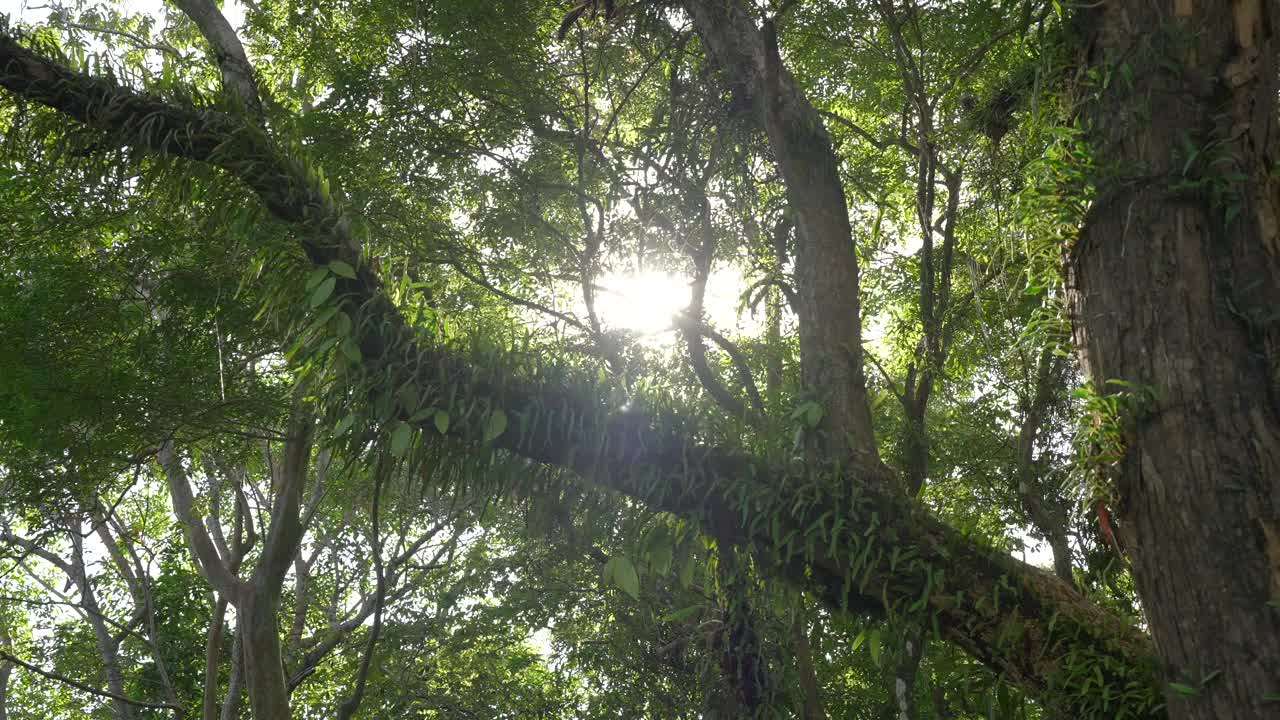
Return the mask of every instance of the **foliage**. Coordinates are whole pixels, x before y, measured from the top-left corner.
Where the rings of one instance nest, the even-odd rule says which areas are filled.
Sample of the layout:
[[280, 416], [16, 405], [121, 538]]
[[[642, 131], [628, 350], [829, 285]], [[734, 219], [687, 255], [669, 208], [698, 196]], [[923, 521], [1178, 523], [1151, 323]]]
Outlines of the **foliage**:
[[[812, 462], [805, 450], [830, 401], [802, 380], [794, 266], [799, 236], [774, 159], [742, 98], [729, 91], [685, 13], [667, 2], [594, 3], [557, 39], [567, 6], [550, 1], [326, 2], [272, 0], [248, 5], [240, 30], [267, 113], [259, 128], [225, 94], [199, 28], [173, 8], [153, 18], [118, 7], [66, 8], [21, 31], [27, 46], [166, 106], [115, 132], [81, 127], [13, 94], [0, 95], [0, 203], [5, 221], [0, 273], [0, 529], [74, 558], [78, 528], [108, 524], [134, 572], [89, 549], [92, 593], [58, 591], [57, 563], [1, 542], [0, 590], [30, 602], [54, 597], [83, 611], [91, 594], [122, 633], [118, 662], [128, 697], [198, 712], [206, 690], [205, 646], [213, 637], [213, 690], [220, 701], [238, 670], [235, 611], [215, 623], [217, 602], [171, 509], [158, 451], [172, 442], [195, 483], [198, 516], [234, 546], [254, 527], [239, 567], [253, 568], [277, 522], [281, 449], [295, 395], [315, 416], [301, 554], [281, 589], [280, 634], [297, 717], [336, 716], [360, 677], [366, 717], [784, 717], [801, 713], [813, 682], [832, 717], [880, 717], [893, 711], [901, 682], [921, 717], [1049, 718], [1057, 703], [1107, 716], [1152, 711], [1151, 669], [1116, 659], [1142, 653], [1130, 579], [1106, 565], [1104, 543], [1077, 508], [1091, 493], [1064, 480], [1123, 453], [1117, 395], [1072, 394], [1076, 373], [1064, 359], [1041, 392], [1040, 364], [1067, 354], [1059, 265], [1091, 197], [1094, 162], [1078, 128], [1058, 122], [1058, 21], [1035, 3], [925, 5], [900, 18], [851, 3], [798, 3], [781, 31], [794, 79], [829, 121], [857, 244], [871, 397], [886, 475], [926, 467], [917, 498], [831, 479], [862, 470]], [[84, 616], [31, 603], [0, 616], [14, 654], [86, 685], [107, 687], [109, 666]], [[654, 342], [598, 311], [609, 281], [646, 269], [672, 274], [672, 293], [725, 277], [735, 286], [725, 309], [699, 298]], [[1001, 554], [1075, 534], [1075, 543], [1057, 546], [1074, 581], [1114, 613], [1072, 604], [1061, 616], [1042, 600], [1071, 590], [1038, 587]], [[1106, 642], [1015, 683], [965, 654], [964, 632], [997, 646]], [[17, 673], [8, 690], [9, 717], [26, 718], [41, 706], [68, 718], [105, 716], [110, 703], [35, 674]], [[620, 467], [622, 495], [582, 480], [650, 450], [679, 468]], [[962, 600], [982, 610], [961, 630], [957, 578], [993, 569], [1000, 582]], [[1073, 455], [1071, 429], [1082, 416], [1094, 427]], [[922, 146], [940, 179], [920, 179]], [[696, 494], [709, 477], [721, 505]], [[919, 531], [920, 547], [903, 540], [900, 523]], [[914, 92], [931, 97], [927, 120], [917, 107]], [[845, 575], [801, 584], [835, 566]]]

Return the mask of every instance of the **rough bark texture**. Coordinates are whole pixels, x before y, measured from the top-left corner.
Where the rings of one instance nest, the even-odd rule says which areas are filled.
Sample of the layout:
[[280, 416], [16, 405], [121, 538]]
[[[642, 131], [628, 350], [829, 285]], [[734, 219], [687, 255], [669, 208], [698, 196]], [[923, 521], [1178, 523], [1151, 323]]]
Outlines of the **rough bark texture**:
[[1275, 176], [1277, 153], [1277, 3], [1254, 0], [1196, 3], [1113, 0], [1079, 16], [1082, 35], [1095, 38], [1083, 60], [1100, 81], [1082, 86], [1087, 133], [1101, 162], [1098, 192], [1070, 258], [1075, 333], [1082, 359], [1096, 387], [1116, 378], [1151, 389], [1154, 399], [1139, 403], [1123, 421], [1126, 452], [1113, 477], [1119, 532], [1128, 551], [1167, 681], [1193, 690], [1164, 691], [1172, 717], [1222, 720], [1275, 717], [1280, 689], [1280, 611], [1266, 603], [1280, 596], [1280, 274], [1279, 198]]
[[1153, 679], [1145, 663], [1152, 649], [1144, 636], [1077, 596], [1054, 577], [979, 544], [923, 512], [884, 478], [883, 466], [842, 465], [836, 482], [774, 467], [769, 462], [704, 445], [675, 430], [657, 430], [643, 414], [614, 408], [585, 384], [544, 384], [541, 380], [477, 365], [450, 350], [423, 344], [389, 300], [350, 234], [348, 221], [297, 161], [284, 155], [260, 129], [218, 112], [191, 110], [132, 93], [107, 81], [81, 76], [40, 57], [0, 33], [0, 85], [31, 101], [48, 105], [143, 152], [185, 157], [220, 167], [250, 187], [277, 218], [292, 225], [308, 259], [319, 267], [338, 259], [356, 269], [356, 278], [339, 278], [334, 295], [357, 321], [364, 373], [383, 379], [387, 391], [415, 382], [422, 403], [461, 404], [448, 435], [473, 444], [483, 437], [487, 416], [465, 411], [465, 407], [500, 408], [512, 422], [490, 444], [534, 461], [563, 467], [631, 496], [651, 507], [698, 520], [715, 536], [754, 546], [789, 580], [810, 590], [834, 611], [885, 612], [887, 604], [928, 614], [941, 634], [1036, 697], [1081, 717], [1124, 708], [1139, 716], [1149, 713], [1154, 703]]

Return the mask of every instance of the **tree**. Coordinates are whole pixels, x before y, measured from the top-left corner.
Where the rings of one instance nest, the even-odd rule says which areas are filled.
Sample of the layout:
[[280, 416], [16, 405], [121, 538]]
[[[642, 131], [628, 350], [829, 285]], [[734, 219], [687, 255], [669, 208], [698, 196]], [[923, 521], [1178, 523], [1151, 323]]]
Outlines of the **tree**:
[[[691, 28], [662, 3], [636, 3], [625, 13], [587, 3], [561, 18], [559, 35], [576, 34], [576, 54], [542, 50], [558, 12], [535, 2], [478, 8], [445, 3], [422, 16], [397, 7], [367, 27], [386, 35], [346, 61], [322, 59], [246, 83], [249, 56], [210, 4], [183, 4], [220, 62], [223, 98], [197, 101], [174, 73], [146, 82], [152, 93], [51, 60], [58, 48], [0, 35], [0, 81], [18, 100], [46, 106], [90, 128], [92, 148], [127, 148], [135, 161], [184, 160], [143, 173], [221, 171], [191, 182], [264, 207], [277, 223], [254, 238], [275, 262], [260, 297], [288, 351], [292, 380], [314, 389], [327, 422], [370, 429], [402, 452], [442, 434], [448, 447], [574, 472], [641, 505], [697, 522], [727, 569], [743, 549], [748, 559], [723, 579], [729, 598], [751, 596], [733, 577], [777, 576], [824, 603], [817, 624], [869, 613], [932, 631], [1063, 716], [1148, 716], [1203, 717], [1258, 716], [1273, 696], [1275, 537], [1270, 449], [1275, 433], [1272, 301], [1274, 285], [1271, 149], [1276, 77], [1261, 5], [1244, 4], [1191, 39], [1136, 5], [1074, 11], [1064, 21], [1030, 6], [972, 53], [947, 25], [990, 29], [993, 17], [882, 3], [868, 35], [886, 41], [899, 76], [880, 108], [852, 103], [850, 115], [816, 109], [813, 84], [789, 72], [788, 13], [811, 22], [824, 11], [790, 3], [759, 18], [745, 2], [683, 2]], [[1071, 320], [1101, 401], [1093, 435], [1110, 443], [1094, 488], [1116, 510], [1155, 641], [1075, 591], [1065, 562], [1054, 578], [943, 522], [914, 496], [949, 465], [936, 450], [930, 400], [977, 326], [969, 311], [992, 300], [975, 272], [969, 300], [954, 293], [956, 254], [980, 247], [982, 205], [963, 202], [969, 169], [945, 141], [981, 133], [998, 148], [1026, 84], [983, 75], [995, 88], [981, 113], [965, 113], [956, 90], [1000, 43], [1034, 28], [1082, 56], [1080, 132], [1059, 131], [1074, 152], [1051, 170], [1079, 185], [1061, 187], [1066, 207], [1086, 207], [1079, 193], [1097, 187], [1071, 251]], [[683, 332], [695, 382], [715, 404], [680, 403], [650, 388], [630, 346], [607, 333], [593, 306], [600, 269], [619, 238], [664, 225], [689, 237], [697, 284]], [[903, 353], [902, 391], [882, 367], [883, 387], [865, 380], [859, 267], [850, 178], [831, 136], [838, 128], [914, 166], [903, 212], [889, 189], [871, 195], [874, 232], [913, 225], [922, 242], [915, 279], [917, 342]], [[725, 224], [720, 196], [731, 197], [766, 273], [773, 320], [763, 354], [782, 358], [781, 299], [785, 295], [798, 322], [796, 378], [769, 360], [764, 396], [754, 389], [752, 356], [704, 324], [702, 296]], [[1064, 555], [1065, 512], [1050, 505], [1034, 448], [1054, 394], [1044, 389], [1060, 372], [1051, 349], [1034, 353], [1014, 459], [1027, 514]], [[263, 556], [265, 602], [251, 624], [273, 688], [250, 693], [259, 717], [282, 713], [277, 593], [299, 543], [296, 530]], [[1223, 557], [1187, 559], [1178, 582], [1205, 592], [1229, 582], [1234, 625], [1206, 622], [1197, 641], [1175, 629], [1194, 613], [1158, 562], [1192, 546], [1246, 552], [1239, 575]], [[540, 364], [497, 331], [522, 311], [541, 313], [602, 360]], [[571, 260], [587, 318], [557, 310], [539, 261], [554, 269]], [[305, 18], [306, 4], [259, 7], [255, 26], [303, 51], [281, 18]], [[334, 139], [338, 186], [327, 180], [294, 137]], [[1176, 108], [1148, 121], [1131, 77], [1148, 75]], [[872, 408], [883, 391], [900, 400], [903, 426], [889, 443]], [[391, 36], [396, 38], [394, 84], [359, 84]], [[752, 610], [732, 619], [731, 643], [770, 633], [769, 614]], [[1167, 255], [1123, 251], [1133, 212]], [[336, 109], [316, 114], [305, 69], [325, 73]], [[1206, 456], [1232, 476], [1210, 503], [1201, 499]], [[231, 582], [198, 536], [192, 542], [215, 589]], [[904, 634], [903, 682], [921, 666], [917, 628]], [[1182, 285], [1202, 294], [1181, 323], [1156, 323], [1167, 308], [1184, 307]], [[605, 70], [656, 47], [622, 88]], [[419, 76], [428, 51], [457, 73], [432, 83]], [[951, 42], [964, 52], [936, 51], [952, 80], [923, 65], [926, 49]], [[470, 308], [471, 335], [447, 327], [444, 308]], [[407, 127], [424, 133], [422, 151], [394, 155]], [[462, 242], [443, 202], [452, 202], [474, 233]], [[1226, 246], [1222, 255], [1182, 248], [1202, 235]], [[756, 207], [779, 212], [771, 245], [762, 230]], [[574, 85], [538, 80], [542, 68], [569, 68]], [[587, 40], [588, 7], [607, 21], [604, 36]], [[1183, 439], [1183, 454], [1143, 450], [1170, 437]], [[794, 383], [795, 413], [776, 406], [786, 382]], [[436, 40], [445, 27], [470, 31], [459, 44]], [[799, 427], [796, 444], [777, 439], [788, 417]], [[628, 23], [636, 32], [625, 44], [606, 31]], [[1191, 212], [1201, 232], [1167, 225]], [[804, 622], [785, 644], [802, 656]], [[476, 171], [474, 156], [488, 157], [502, 172]], [[370, 111], [393, 113], [396, 123], [362, 120]], [[512, 51], [512, 70], [494, 65], [499, 50]], [[985, 191], [998, 209], [1002, 184], [992, 180]], [[228, 224], [242, 230], [253, 221], [243, 209]], [[724, 351], [711, 365], [702, 338]], [[182, 464], [161, 444], [172, 477]], [[645, 74], [656, 65], [669, 70], [664, 83]], [[1158, 680], [1150, 664], [1157, 648], [1164, 666]], [[905, 108], [895, 117], [884, 108], [900, 97]], [[1237, 639], [1219, 652], [1208, 638]], [[1214, 407], [1209, 421], [1187, 412]], [[456, 97], [480, 99], [477, 113]], [[1029, 293], [1051, 307], [1055, 294]], [[400, 24], [424, 36], [396, 36]]]

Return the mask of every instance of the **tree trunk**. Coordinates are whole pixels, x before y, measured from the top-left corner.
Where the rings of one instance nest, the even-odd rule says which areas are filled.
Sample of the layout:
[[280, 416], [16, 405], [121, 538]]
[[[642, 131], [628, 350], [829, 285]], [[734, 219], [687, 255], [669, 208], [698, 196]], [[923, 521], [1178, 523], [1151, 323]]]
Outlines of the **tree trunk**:
[[892, 699], [893, 719], [898, 720], [916, 720], [919, 716], [916, 687], [921, 662], [923, 657], [924, 639], [924, 632], [918, 625], [912, 624], [905, 627], [898, 636], [898, 660], [895, 666]]
[[289, 692], [286, 683], [278, 624], [280, 597], [278, 590], [255, 581], [243, 591], [236, 609], [242, 618], [241, 626], [244, 668], [251, 710], [255, 720], [284, 720], [291, 717]]
[[230, 664], [227, 689], [222, 706], [220, 720], [236, 720], [239, 716], [239, 710], [241, 699], [241, 690], [243, 674], [243, 657], [244, 653], [243, 644], [243, 625], [238, 614], [237, 617], [230, 657]]
[[[0, 658], [0, 720], [7, 720], [8, 683], [13, 669], [13, 663]], [[7, 626], [4, 619], [0, 618], [0, 649], [8, 651], [10, 644], [10, 638]]]
[[792, 626], [792, 645], [803, 694], [803, 709], [801, 717], [805, 720], [825, 720], [827, 715], [822, 697], [822, 690], [817, 677], [807, 623], [807, 615], [804, 602], [802, 598], [796, 611]]
[[119, 659], [119, 641], [113, 637], [106, 623], [87, 570], [80, 524], [76, 522], [68, 524], [67, 529], [72, 546], [72, 556], [68, 566], [72, 580], [77, 588], [86, 619], [92, 630], [101, 660], [108, 689], [118, 697], [111, 700], [113, 716], [117, 720], [129, 720], [132, 716], [132, 707], [119, 697], [126, 697], [124, 678]]
[[225, 597], [218, 594], [214, 602], [214, 610], [207, 635], [202, 709], [201, 720], [218, 720], [219, 707], [218, 702], [218, 669], [222, 646], [223, 627], [228, 603]]
[[859, 276], [845, 196], [830, 138], [818, 114], [782, 66], [772, 25], [758, 30], [742, 2], [719, 0], [684, 3], [709, 53], [724, 72], [735, 94], [755, 108], [753, 122], [764, 127], [787, 190], [788, 203], [796, 220], [795, 272], [797, 289], [802, 379], [821, 401], [825, 413], [812, 441], [818, 460], [835, 463], [855, 451], [868, 466], [878, 461], [862, 364]]
[[[1125, 453], [1114, 473], [1115, 512], [1161, 660], [1171, 717], [1226, 720], [1275, 716], [1280, 683], [1280, 612], [1266, 604], [1280, 596], [1280, 278], [1279, 200], [1274, 172], [1280, 128], [1276, 128], [1277, 50], [1272, 24], [1280, 21], [1276, 2], [1153, 3], [1119, 0], [1080, 15], [1085, 37], [1094, 38], [1084, 60], [1100, 81], [1082, 90], [1088, 136], [1107, 169], [1069, 261], [1073, 318], [1078, 349], [1095, 386], [1117, 393], [1139, 385], [1151, 394], [1134, 405], [1124, 423]], [[1115, 378], [1134, 385], [1105, 385]]]

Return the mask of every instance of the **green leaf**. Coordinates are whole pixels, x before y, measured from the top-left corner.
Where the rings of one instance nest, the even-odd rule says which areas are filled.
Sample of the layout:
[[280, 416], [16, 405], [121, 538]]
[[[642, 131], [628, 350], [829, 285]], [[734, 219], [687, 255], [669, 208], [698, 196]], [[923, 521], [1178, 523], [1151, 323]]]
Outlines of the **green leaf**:
[[483, 441], [488, 442], [493, 440], [500, 436], [507, 427], [507, 418], [505, 413], [500, 409], [495, 409], [489, 416], [484, 430]]
[[872, 660], [875, 665], [879, 666], [881, 662], [882, 652], [882, 643], [881, 632], [879, 629], [875, 629], [868, 635], [867, 642]]
[[669, 613], [662, 618], [666, 622], [682, 622], [696, 616], [702, 609], [702, 605], [692, 605]]
[[668, 573], [671, 569], [674, 552], [674, 548], [669, 539], [664, 537], [651, 551], [650, 562], [650, 566], [655, 574], [664, 575]]
[[639, 588], [639, 579], [633, 563], [623, 555], [615, 555], [607, 562], [604, 571], [607, 577], [634, 599], [638, 600]]
[[696, 556], [690, 554], [681, 568], [678, 579], [682, 589], [688, 589], [692, 583], [694, 573], [696, 569]]
[[334, 429], [334, 437], [340, 437], [346, 434], [354, 424], [356, 417], [354, 413], [347, 415], [338, 421]]
[[356, 274], [353, 268], [348, 263], [338, 260], [328, 263], [328, 269], [337, 275], [349, 279], [355, 279]]
[[412, 436], [412, 427], [406, 423], [400, 422], [396, 426], [392, 433], [391, 446], [391, 452], [396, 457], [402, 457], [408, 449]]
[[816, 428], [820, 422], [824, 415], [824, 410], [822, 406], [815, 402], [811, 402], [806, 410], [804, 418], [806, 425], [811, 428]]
[[337, 312], [334, 316], [333, 331], [335, 335], [344, 337], [350, 334], [353, 324], [349, 315], [344, 312]]
[[434, 414], [433, 422], [435, 427], [440, 434], [447, 434], [450, 424], [450, 418], [448, 412], [443, 410], [437, 410]]
[[351, 363], [356, 364], [361, 362], [362, 358], [362, 353], [357, 343], [352, 338], [348, 337], [341, 342], [341, 350], [344, 355]]
[[417, 386], [414, 382], [409, 382], [402, 386], [398, 392], [398, 397], [401, 407], [407, 412], [412, 413], [418, 409], [420, 400]]
[[1197, 688], [1186, 684], [1174, 682], [1170, 682], [1169, 687], [1176, 692], [1185, 696], [1196, 696], [1199, 692]]
[[309, 272], [306, 284], [306, 290], [310, 291], [314, 288], [324, 279], [329, 275], [329, 269], [326, 267], [321, 267]]
[[336, 284], [336, 278], [330, 275], [316, 287], [310, 299], [310, 307], [316, 308], [323, 304], [329, 298], [333, 291]]

